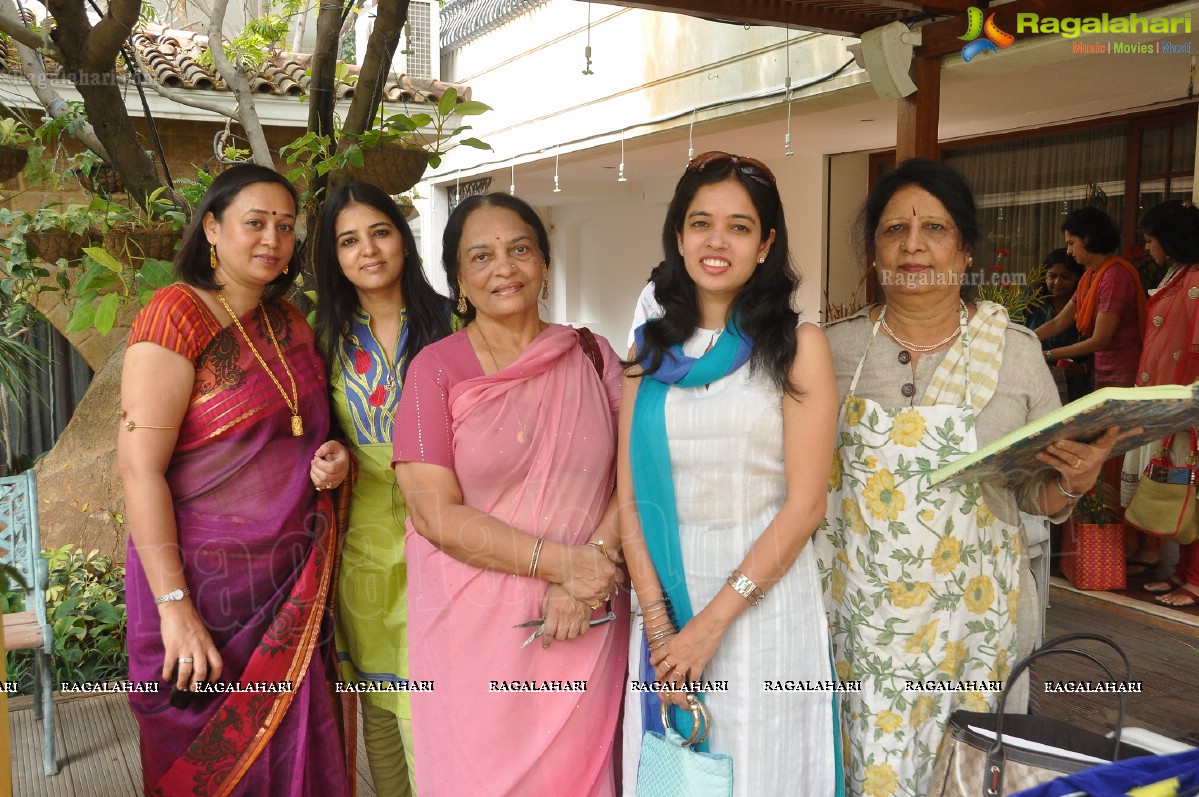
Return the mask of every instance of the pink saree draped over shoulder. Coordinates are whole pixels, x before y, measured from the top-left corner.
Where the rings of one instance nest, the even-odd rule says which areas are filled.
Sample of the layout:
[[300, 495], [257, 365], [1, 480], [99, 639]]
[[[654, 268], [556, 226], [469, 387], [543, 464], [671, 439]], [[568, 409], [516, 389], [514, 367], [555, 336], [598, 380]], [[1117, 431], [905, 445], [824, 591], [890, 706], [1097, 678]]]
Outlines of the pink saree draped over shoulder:
[[[131, 708], [140, 728], [143, 775], [146, 795], [269, 795], [273, 797], [341, 797], [348, 789], [331, 694], [331, 630], [325, 610], [333, 573], [336, 526], [330, 493], [316, 494], [308, 474], [311, 457], [330, 429], [323, 367], [302, 314], [285, 302], [266, 303], [265, 311], [298, 387], [303, 434], [293, 437], [291, 411], [235, 326], [223, 327], [190, 287], [175, 285], [159, 291], [134, 322], [129, 345], [152, 343], [174, 350], [195, 363], [195, 384], [166, 476], [172, 497], [181, 557], [191, 598], [223, 658], [222, 692], [194, 694], [187, 709], [168, 704], [171, 684], [160, 678], [164, 654], [157, 610], [136, 548], [130, 540], [127, 563], [128, 646], [131, 681], [157, 682], [158, 693], [130, 695]], [[239, 319], [261, 356], [290, 388], [258, 307]]]
[[[614, 794], [613, 752], [627, 653], [627, 596], [614, 596], [618, 621], [594, 627], [581, 637], [543, 649], [540, 642], [521, 648], [531, 630], [512, 627], [541, 616], [546, 581], [483, 570], [441, 552], [415, 531], [409, 519], [406, 541], [409, 563], [410, 678], [429, 683], [432, 690], [411, 694], [417, 786], [420, 797], [548, 797], [607, 797]], [[433, 462], [454, 469], [465, 503], [528, 533], [569, 544], [586, 544], [612, 496], [620, 371], [616, 356], [601, 338], [606, 373], [601, 381], [572, 328], [551, 325], [509, 367], [484, 377], [463, 331], [426, 348], [413, 362], [402, 400], [395, 447], [397, 461]]]

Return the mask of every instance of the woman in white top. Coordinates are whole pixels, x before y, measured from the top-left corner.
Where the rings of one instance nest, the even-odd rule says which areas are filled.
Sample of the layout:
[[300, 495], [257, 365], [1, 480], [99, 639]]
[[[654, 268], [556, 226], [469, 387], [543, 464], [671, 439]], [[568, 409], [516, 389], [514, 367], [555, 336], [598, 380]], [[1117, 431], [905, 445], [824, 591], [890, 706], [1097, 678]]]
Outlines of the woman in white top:
[[[660, 696], [679, 708], [701, 699], [712, 717], [707, 750], [732, 755], [736, 795], [800, 794], [821, 797], [840, 793], [834, 692], [802, 690], [832, 682], [829, 641], [815, 561], [808, 540], [822, 519], [833, 448], [836, 400], [829, 348], [822, 331], [814, 324], [800, 324], [788, 301], [798, 280], [790, 264], [784, 214], [773, 174], [757, 160], [712, 151], [692, 160], [677, 186], [663, 229], [664, 262], [653, 275], [664, 315], [641, 326], [625, 379], [618, 467], [622, 541], [645, 621], [631, 681], [675, 685], [683, 691]], [[627, 745], [640, 746], [642, 719], [646, 730], [660, 726], [658, 692], [629, 688]], [[670, 721], [687, 737], [692, 714], [675, 710]], [[625, 771], [625, 784], [631, 790], [636, 773]]]

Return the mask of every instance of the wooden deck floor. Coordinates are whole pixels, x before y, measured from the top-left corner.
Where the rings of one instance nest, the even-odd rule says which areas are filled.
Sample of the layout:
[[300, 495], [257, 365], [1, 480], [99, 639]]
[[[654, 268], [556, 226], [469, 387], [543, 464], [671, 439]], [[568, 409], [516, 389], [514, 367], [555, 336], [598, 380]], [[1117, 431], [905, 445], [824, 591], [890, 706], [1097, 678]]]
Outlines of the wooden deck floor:
[[[55, 696], [56, 732], [60, 772], [51, 778], [44, 775], [41, 750], [42, 732], [40, 722], [34, 719], [29, 697], [10, 702], [10, 732], [13, 748], [12, 776], [14, 797], [141, 797], [142, 788], [137, 726], [128, 707], [127, 696], [120, 694], [95, 696]], [[358, 797], [375, 797], [360, 732], [357, 762]]]
[[[1047, 620], [1046, 638], [1069, 632], [1092, 631], [1114, 638], [1127, 652], [1134, 666], [1134, 679], [1144, 681], [1144, 693], [1130, 696], [1126, 726], [1144, 728], [1199, 747], [1199, 719], [1193, 697], [1199, 690], [1199, 618], [1100, 593], [1081, 593], [1055, 578]], [[141, 784], [137, 729], [123, 695], [86, 697], [61, 697], [55, 702], [61, 772], [47, 779], [41, 767], [41, 729], [33, 717], [28, 697], [12, 701], [9, 720], [13, 746], [13, 793], [18, 797], [138, 797]], [[1117, 703], [1113, 695], [1050, 694], [1041, 696], [1043, 712], [1104, 733], [1114, 727]], [[1098, 680], [1104, 677], [1084, 668], [1072, 656], [1046, 659], [1038, 674], [1046, 680]], [[375, 797], [359, 735], [358, 774], [359, 796]]]

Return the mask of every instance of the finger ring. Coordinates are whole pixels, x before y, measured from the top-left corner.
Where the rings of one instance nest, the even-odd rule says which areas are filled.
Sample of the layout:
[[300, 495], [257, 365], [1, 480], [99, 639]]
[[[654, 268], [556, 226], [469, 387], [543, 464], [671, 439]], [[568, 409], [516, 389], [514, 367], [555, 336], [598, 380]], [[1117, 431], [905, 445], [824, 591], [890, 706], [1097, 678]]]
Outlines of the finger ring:
[[1082, 465], [1082, 461], [1080, 457], [1074, 465], [1074, 469], [1081, 469]]
[[192, 663], [194, 658], [189, 657], [181, 657], [177, 659], [177, 663]]
[[601, 602], [594, 605], [590, 606], [590, 609], [593, 611], [599, 608], [602, 604], [602, 602]]
[[668, 668], [668, 671], [674, 669], [673, 665], [669, 663], [668, 659], [663, 659], [662, 664]]
[[328, 490], [333, 488], [332, 484], [326, 481], [325, 485], [325, 489]]

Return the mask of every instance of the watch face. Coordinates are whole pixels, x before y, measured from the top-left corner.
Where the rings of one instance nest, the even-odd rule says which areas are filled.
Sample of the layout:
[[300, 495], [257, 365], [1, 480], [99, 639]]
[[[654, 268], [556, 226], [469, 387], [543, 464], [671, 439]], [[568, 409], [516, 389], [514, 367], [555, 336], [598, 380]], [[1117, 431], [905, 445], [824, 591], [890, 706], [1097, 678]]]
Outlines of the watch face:
[[170, 592], [168, 596], [170, 600], [177, 601], [181, 600], [184, 597], [183, 590], [178, 588]]

